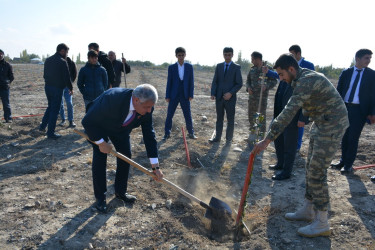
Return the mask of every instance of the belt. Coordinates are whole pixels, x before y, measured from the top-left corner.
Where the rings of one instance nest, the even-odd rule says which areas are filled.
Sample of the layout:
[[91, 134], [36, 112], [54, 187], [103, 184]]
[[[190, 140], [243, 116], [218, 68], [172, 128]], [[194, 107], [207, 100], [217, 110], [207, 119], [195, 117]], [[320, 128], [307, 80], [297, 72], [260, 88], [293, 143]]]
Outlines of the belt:
[[351, 107], [356, 107], [360, 105], [361, 104], [349, 103], [345, 103], [346, 106]]

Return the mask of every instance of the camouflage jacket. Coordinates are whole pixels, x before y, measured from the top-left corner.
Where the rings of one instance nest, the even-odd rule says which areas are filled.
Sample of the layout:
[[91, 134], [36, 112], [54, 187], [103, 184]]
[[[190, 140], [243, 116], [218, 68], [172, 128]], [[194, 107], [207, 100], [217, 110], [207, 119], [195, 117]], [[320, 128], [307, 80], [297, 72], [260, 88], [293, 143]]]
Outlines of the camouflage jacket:
[[[246, 90], [247, 92], [249, 87], [255, 93], [260, 93], [261, 87], [262, 77], [263, 73], [261, 67], [260, 69], [254, 66], [250, 68], [250, 70], [247, 77], [246, 86]], [[266, 90], [270, 90], [271, 89], [277, 84], [277, 79], [270, 73], [272, 72], [268, 72], [265, 77], [264, 83], [267, 87]], [[268, 66], [267, 67], [272, 71], [272, 67]]]
[[338, 131], [345, 130], [349, 125], [347, 110], [341, 97], [330, 81], [323, 75], [312, 70], [299, 68], [296, 77], [292, 82], [291, 85], [294, 89], [293, 93], [287, 104], [279, 115], [274, 119], [266, 136], [267, 139], [274, 140], [280, 135], [293, 118], [300, 108], [302, 108], [303, 115], [309, 116], [311, 121], [314, 121], [318, 129], [320, 134], [332, 134]]

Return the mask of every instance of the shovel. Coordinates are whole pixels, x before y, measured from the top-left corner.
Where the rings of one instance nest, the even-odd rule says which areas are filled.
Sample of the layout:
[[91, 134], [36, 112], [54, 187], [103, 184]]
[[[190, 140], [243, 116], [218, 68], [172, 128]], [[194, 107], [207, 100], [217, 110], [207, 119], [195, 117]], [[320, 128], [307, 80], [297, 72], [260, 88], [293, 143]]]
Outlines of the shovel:
[[[227, 214], [231, 215], [232, 211], [228, 204], [214, 197], [212, 197], [209, 204], [207, 204], [168, 180], [163, 178], [161, 182], [167, 185], [171, 188], [178, 192], [192, 201], [196, 202], [201, 206], [206, 209], [205, 217], [209, 218], [213, 218], [217, 219]], [[113, 150], [109, 153], [123, 160], [144, 173], [152, 177], [156, 177], [156, 175], [152, 172], [142, 166], [124, 155]], [[76, 129], [73, 131], [89, 141], [95, 144], [95, 142], [91, 141], [86, 134]]]

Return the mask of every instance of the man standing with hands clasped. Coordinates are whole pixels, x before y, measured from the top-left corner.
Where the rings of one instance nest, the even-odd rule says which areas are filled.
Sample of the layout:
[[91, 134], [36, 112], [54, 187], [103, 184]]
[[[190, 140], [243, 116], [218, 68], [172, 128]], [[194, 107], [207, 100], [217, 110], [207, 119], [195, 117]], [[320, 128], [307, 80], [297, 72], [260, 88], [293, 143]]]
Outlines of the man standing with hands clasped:
[[[163, 174], [159, 168], [157, 144], [153, 127], [152, 115], [158, 96], [156, 89], [151, 84], [141, 84], [134, 89], [114, 88], [106, 91], [87, 106], [87, 113], [81, 122], [90, 140], [95, 142], [93, 149], [92, 171], [94, 191], [96, 202], [95, 206], [98, 211], [103, 213], [107, 213], [106, 196], [107, 187], [106, 172], [106, 168], [107, 154], [111, 151], [112, 147], [108, 142], [110, 138], [117, 152], [121, 153], [131, 159], [131, 151], [130, 134], [133, 129], [141, 126], [144, 141], [148, 157], [157, 181], [161, 181]], [[117, 158], [117, 165], [115, 181], [115, 197], [129, 203], [136, 201], [136, 197], [127, 193], [127, 186], [130, 164]]]
[[264, 150], [268, 145], [278, 137], [300, 109], [301, 107], [304, 115], [308, 115], [313, 122], [311, 127], [309, 148], [306, 166], [306, 187], [304, 204], [302, 208], [293, 213], [286, 213], [285, 218], [289, 220], [299, 220], [312, 221], [312, 223], [304, 227], [297, 229], [299, 234], [306, 237], [330, 236], [330, 227], [328, 223], [328, 215], [329, 199], [327, 179], [327, 169], [349, 124], [346, 107], [339, 94], [329, 80], [323, 75], [305, 68], [300, 68], [295, 58], [290, 54], [282, 54], [276, 62], [274, 67], [279, 75], [281, 81], [285, 81], [295, 89], [287, 104], [282, 111], [273, 121], [267, 134], [265, 139], [255, 145], [252, 153], [257, 154]]
[[241, 67], [237, 64], [232, 61], [233, 55], [233, 48], [229, 47], [225, 47], [223, 51], [225, 62], [219, 63], [216, 67], [214, 77], [212, 82], [211, 91], [211, 100], [215, 100], [217, 117], [216, 124], [216, 136], [208, 140], [210, 143], [219, 142], [221, 138], [223, 128], [224, 114], [226, 111], [227, 119], [226, 142], [228, 143], [232, 142], [234, 130], [235, 109], [237, 98], [236, 93], [242, 88], [243, 82], [241, 72]]

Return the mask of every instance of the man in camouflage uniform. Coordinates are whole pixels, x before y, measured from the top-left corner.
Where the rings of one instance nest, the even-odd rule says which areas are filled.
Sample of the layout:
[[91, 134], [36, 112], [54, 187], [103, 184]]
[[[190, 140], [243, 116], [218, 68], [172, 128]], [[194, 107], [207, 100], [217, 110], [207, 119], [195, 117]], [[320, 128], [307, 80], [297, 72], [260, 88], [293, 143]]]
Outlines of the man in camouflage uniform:
[[[251, 55], [251, 61], [254, 66], [250, 70], [247, 77], [246, 86], [246, 90], [249, 94], [248, 107], [248, 117], [250, 125], [250, 134], [248, 139], [251, 143], [255, 140], [255, 134], [254, 128], [255, 122], [257, 115], [260, 97], [262, 91], [262, 97], [260, 113], [264, 118], [260, 124], [260, 131], [263, 136], [266, 130], [266, 116], [267, 102], [269, 90], [273, 88], [277, 83], [277, 74], [271, 70], [272, 68], [268, 66], [263, 66], [262, 55], [261, 53], [254, 51]], [[262, 78], [265, 74], [264, 85], [262, 86]]]
[[264, 140], [256, 144], [252, 152], [256, 154], [265, 149], [271, 141], [275, 140], [289, 123], [301, 107], [304, 115], [308, 115], [313, 122], [310, 133], [310, 139], [306, 169], [306, 186], [305, 199], [303, 207], [294, 213], [286, 213], [285, 218], [291, 220], [304, 220], [313, 222], [307, 226], [298, 229], [298, 233], [304, 237], [330, 236], [330, 230], [328, 222], [328, 216], [329, 198], [327, 180], [327, 170], [333, 158], [339, 144], [349, 124], [347, 112], [345, 105], [341, 97], [335, 88], [329, 80], [321, 74], [304, 68], [300, 68], [294, 57], [290, 54], [284, 54], [279, 57], [274, 67], [279, 75], [280, 79], [285, 81], [290, 84], [294, 88], [294, 92], [285, 108], [274, 120]]

